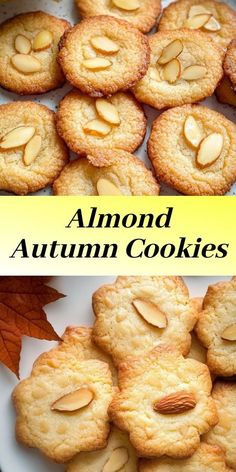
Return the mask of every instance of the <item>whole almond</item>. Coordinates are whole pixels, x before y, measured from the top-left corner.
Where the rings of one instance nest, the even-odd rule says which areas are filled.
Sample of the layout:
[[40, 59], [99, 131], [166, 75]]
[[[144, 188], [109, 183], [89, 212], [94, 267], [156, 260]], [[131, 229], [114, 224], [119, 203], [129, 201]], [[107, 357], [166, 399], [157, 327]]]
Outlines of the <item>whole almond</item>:
[[185, 391], [179, 391], [181, 392], [174, 393], [166, 396], [157, 402], [153, 405], [154, 410], [164, 415], [177, 414], [183, 413], [192, 409], [196, 407], [196, 400], [193, 394]]
[[122, 193], [118, 187], [109, 180], [104, 178], [100, 178], [97, 182], [97, 191], [99, 196], [121, 196], [122, 194]]
[[88, 69], [91, 70], [95, 71], [104, 70], [110, 67], [112, 64], [109, 60], [97, 57], [96, 58], [88, 59], [83, 61], [83, 66]]
[[157, 62], [158, 62], [158, 64], [164, 65], [168, 63], [173, 59], [177, 58], [181, 53], [183, 50], [183, 44], [178, 38], [170, 43], [163, 49], [162, 53]]
[[210, 14], [212, 13], [203, 13], [191, 17], [187, 19], [185, 23], [185, 27], [191, 29], [199, 29], [205, 25], [210, 19], [212, 15]]
[[33, 45], [32, 46], [34, 51], [40, 51], [46, 49], [50, 47], [53, 41], [53, 35], [50, 31], [46, 30], [43, 30], [36, 35], [33, 41]]
[[11, 149], [22, 146], [28, 143], [35, 133], [35, 129], [34, 127], [26, 126], [20, 126], [16, 128], [7, 133], [2, 139], [0, 143], [0, 148], [5, 149]]
[[169, 82], [171, 84], [175, 83], [180, 77], [181, 75], [181, 65], [178, 59], [174, 59], [169, 62], [169, 63], [165, 65], [164, 70], [164, 76], [165, 80]]
[[193, 116], [189, 115], [186, 119], [185, 121], [184, 128], [184, 134], [186, 139], [194, 148], [198, 148], [201, 141], [202, 141], [203, 137], [202, 132], [197, 122]]
[[23, 35], [20, 34], [16, 36], [15, 41], [15, 48], [18, 53], [23, 54], [29, 54], [31, 51], [31, 43], [29, 39]]
[[113, 54], [119, 51], [120, 48], [119, 45], [107, 37], [105, 36], [98, 36], [91, 38], [91, 43], [94, 48], [99, 51], [106, 54]]
[[120, 124], [120, 121], [119, 114], [115, 106], [107, 100], [105, 99], [97, 99], [95, 103], [96, 108], [98, 113], [102, 119], [103, 119], [109, 123], [116, 125]]
[[39, 60], [36, 58], [32, 56], [24, 54], [15, 54], [11, 59], [12, 64], [16, 70], [17, 68], [18, 72], [20, 72], [24, 74], [30, 74], [41, 71], [42, 66]]
[[39, 153], [41, 148], [42, 143], [42, 139], [40, 135], [34, 135], [32, 139], [28, 142], [25, 148], [23, 159], [24, 164], [27, 166], [29, 166], [35, 160]]
[[223, 148], [224, 143], [224, 139], [222, 135], [219, 133], [212, 133], [204, 139], [203, 140], [200, 145], [197, 156], [196, 161], [198, 166], [202, 168], [207, 167], [214, 163], [220, 156]]
[[138, 314], [142, 316], [142, 318], [151, 325], [162, 329], [167, 327], [167, 323], [168, 324], [166, 315], [159, 309], [157, 305], [148, 300], [147, 300], [140, 298], [135, 298], [132, 303]]
[[109, 124], [102, 120], [98, 119], [94, 119], [86, 124], [83, 128], [84, 132], [87, 134], [94, 135], [92, 136], [102, 137], [108, 135], [111, 131], [111, 127]]
[[130, 11], [134, 11], [140, 8], [140, 2], [137, 0], [112, 0], [112, 3], [117, 7], [123, 10]]
[[127, 463], [129, 461], [129, 457], [128, 450], [124, 447], [120, 447], [113, 450], [108, 460], [102, 470], [102, 472], [117, 472], [121, 470]]
[[76, 411], [89, 405], [92, 401], [94, 397], [94, 393], [88, 388], [87, 387], [83, 387], [75, 391], [65, 395], [61, 397], [52, 404], [51, 409], [52, 410], [64, 412], [71, 412]]
[[199, 65], [192, 65], [184, 69], [181, 75], [181, 78], [187, 81], [199, 80], [200, 79], [204, 78], [206, 75], [207, 71], [206, 67]]
[[221, 336], [221, 337], [223, 340], [232, 341], [236, 341], [236, 323], [234, 323], [226, 328], [223, 332]]

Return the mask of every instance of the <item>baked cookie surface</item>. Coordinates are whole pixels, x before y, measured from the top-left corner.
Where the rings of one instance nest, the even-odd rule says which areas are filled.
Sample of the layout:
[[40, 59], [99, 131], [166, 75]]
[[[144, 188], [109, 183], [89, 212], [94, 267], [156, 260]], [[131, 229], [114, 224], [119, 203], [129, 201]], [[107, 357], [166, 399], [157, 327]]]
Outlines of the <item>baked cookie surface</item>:
[[224, 453], [220, 448], [214, 445], [209, 445], [205, 443], [201, 443], [199, 447], [192, 457], [186, 459], [178, 460], [169, 459], [167, 458], [154, 460], [150, 461], [146, 460], [141, 460], [140, 472], [194, 472], [234, 472], [226, 466]]
[[88, 18], [84, 20], [66, 33], [62, 39], [58, 59], [68, 81], [83, 92], [91, 96], [96, 97], [108, 96], [114, 94], [118, 91], [123, 91], [128, 89], [144, 76], [148, 68], [150, 57], [150, 51], [148, 39], [128, 22], [108, 16], [97, 16]]
[[162, 345], [138, 358], [130, 358], [119, 366], [118, 380], [120, 392], [115, 395], [109, 407], [109, 413], [111, 418], [119, 428], [128, 432], [131, 442], [141, 456], [152, 457], [159, 457], [165, 455], [175, 458], [183, 458], [188, 457], [196, 451], [200, 443], [200, 435], [209, 430], [218, 421], [215, 405], [210, 395], [212, 386], [208, 367], [192, 359], [184, 359], [177, 349], [164, 345]]
[[223, 74], [221, 53], [217, 46], [201, 32], [193, 31], [189, 35], [189, 30], [185, 29], [184, 30], [159, 32], [150, 37], [149, 41], [151, 49], [151, 58], [149, 67], [147, 73], [132, 89], [134, 94], [139, 101], [147, 104], [155, 108], [160, 109], [178, 106], [202, 100], [211, 95], [214, 91]]
[[[160, 31], [177, 29], [187, 27], [191, 29], [191, 35], [193, 28], [199, 29], [204, 32], [205, 36], [210, 37], [221, 48], [226, 49], [231, 40], [235, 37], [236, 21], [236, 11], [225, 3], [219, 1], [209, 0], [178, 0], [178, 1], [171, 3], [163, 12], [159, 25], [159, 29]], [[196, 18], [199, 14], [201, 17]]]
[[68, 153], [65, 145], [57, 133], [55, 123], [55, 113], [44, 106], [33, 102], [15, 102], [0, 106], [0, 189], [20, 195], [25, 195], [43, 188], [52, 183], [57, 177], [62, 169], [68, 161]]
[[208, 349], [207, 356], [207, 363], [209, 368], [213, 374], [224, 376], [232, 376], [236, 374], [236, 278], [234, 277], [231, 281], [218, 283], [209, 287], [203, 303], [203, 311], [201, 312], [199, 320], [195, 328], [198, 337], [203, 345]]
[[35, 447], [41, 450], [48, 458], [61, 463], [68, 461], [76, 454], [82, 451], [89, 451], [105, 447], [109, 429], [109, 422], [107, 410], [113, 394], [112, 380], [110, 370], [107, 363], [93, 359], [78, 359], [64, 351], [64, 360], [57, 361], [57, 351], [54, 358], [49, 351], [48, 363], [44, 355], [44, 362], [34, 367], [29, 378], [20, 382], [13, 392], [13, 400], [16, 410], [17, 417], [16, 422], [16, 436], [19, 441], [29, 447]]
[[224, 66], [224, 71], [226, 75], [230, 80], [234, 91], [236, 92], [236, 39], [234, 39], [230, 44], [227, 51], [225, 58], [223, 68]]
[[224, 451], [226, 458], [226, 462], [230, 468], [231, 467], [235, 469], [236, 461], [236, 440], [235, 436], [236, 420], [236, 384], [231, 382], [216, 382], [213, 388], [212, 395], [216, 405], [219, 418], [218, 424], [208, 433], [204, 437], [205, 441], [210, 444], [216, 444]]
[[89, 196], [102, 195], [127, 195], [132, 195], [136, 196], [147, 195], [159, 195], [160, 188], [152, 174], [137, 157], [123, 151], [112, 150], [112, 151], [105, 150], [105, 151], [93, 156], [89, 155], [85, 158], [80, 158], [68, 164], [55, 182], [53, 188], [55, 195], [85, 195]]
[[99, 149], [122, 149], [128, 152], [132, 152], [136, 150], [143, 141], [146, 131], [146, 118], [140, 104], [135, 100], [131, 94], [126, 93], [118, 93], [114, 95], [109, 99], [95, 99], [75, 90], [71, 92], [61, 101], [57, 115], [57, 129], [60, 135], [66, 142], [69, 148], [73, 151], [79, 154], [89, 154]]
[[130, 442], [127, 434], [112, 426], [110, 435], [108, 439], [108, 443], [105, 449], [88, 453], [81, 453], [74, 458], [69, 464], [65, 472], [86, 472], [105, 471], [109, 472], [109, 470], [113, 471], [128, 472], [138, 472], [137, 457], [135, 451]]
[[236, 163], [235, 159], [236, 147], [236, 126], [221, 114], [204, 106], [192, 105], [181, 106], [167, 111], [154, 121], [150, 138], [148, 144], [148, 153], [157, 176], [166, 183], [185, 195], [224, 195], [236, 180]]
[[0, 25], [0, 85], [5, 88], [13, 92], [24, 95], [29, 94], [40, 94], [59, 87], [63, 85], [65, 81], [63, 74], [57, 60], [58, 46], [60, 39], [64, 33], [70, 26], [68, 22], [40, 11], [21, 14], [10, 19]]
[[191, 337], [189, 333], [193, 328], [198, 318], [198, 314], [193, 303], [189, 298], [188, 290], [181, 278], [177, 277], [152, 277], [118, 277], [114, 284], [101, 286], [93, 295], [93, 308], [96, 317], [93, 332], [93, 339], [98, 345], [112, 356], [116, 365], [128, 356], [142, 356], [157, 345], [161, 343], [171, 343], [179, 348], [185, 356], [189, 351], [191, 342]]
[[104, 0], [99, 0], [95, 2], [92, 0], [75, 0], [80, 12], [83, 17], [102, 15], [110, 15], [116, 17], [116, 18], [125, 20], [131, 23], [142, 32], [146, 33], [150, 31], [154, 26], [161, 11], [161, 0], [115, 0], [108, 3]]

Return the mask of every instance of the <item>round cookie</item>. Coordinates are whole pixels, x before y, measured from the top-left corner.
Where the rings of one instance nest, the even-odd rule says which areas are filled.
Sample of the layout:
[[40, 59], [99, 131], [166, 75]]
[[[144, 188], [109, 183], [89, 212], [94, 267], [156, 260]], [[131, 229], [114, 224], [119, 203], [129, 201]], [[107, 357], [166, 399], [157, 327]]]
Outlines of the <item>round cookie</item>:
[[210, 444], [218, 445], [225, 453], [227, 465], [235, 469], [236, 461], [236, 439], [235, 435], [236, 421], [236, 383], [230, 382], [223, 382], [217, 381], [213, 388], [212, 395], [215, 402], [219, 418], [218, 424], [204, 436], [204, 441]]
[[122, 149], [128, 152], [132, 152], [136, 150], [143, 141], [146, 131], [146, 118], [141, 107], [131, 94], [126, 93], [118, 93], [107, 99], [95, 99], [76, 90], [71, 92], [61, 101], [57, 115], [57, 129], [60, 136], [64, 139], [71, 150], [79, 154], [87, 154], [91, 153], [95, 150], [114, 149]]
[[220, 83], [217, 88], [215, 92], [216, 95], [219, 102], [228, 104], [232, 106], [236, 107], [236, 93], [233, 88], [232, 84], [228, 77], [225, 76]]
[[138, 472], [137, 457], [135, 451], [130, 442], [127, 434], [112, 426], [107, 446], [105, 449], [88, 453], [81, 453], [74, 458], [67, 466], [66, 472], [88, 472], [103, 471], [106, 465], [108, 472], [108, 470], [124, 472]]
[[167, 458], [150, 460], [141, 460], [140, 467], [140, 472], [192, 472], [196, 471], [203, 472], [234, 472], [226, 466], [225, 461], [225, 457], [223, 451], [218, 447], [214, 445], [209, 445], [205, 443], [201, 443], [194, 455], [189, 458], [181, 460], [175, 460]]
[[[235, 37], [236, 21], [236, 11], [228, 5], [222, 2], [211, 0], [179, 0], [172, 3], [166, 8], [164, 10], [158, 27], [159, 31], [173, 30], [185, 27], [190, 27], [192, 35], [192, 28], [197, 28], [204, 32], [205, 36], [211, 38], [221, 48], [226, 49], [231, 40]], [[198, 15], [205, 15], [197, 18], [193, 20], [193, 18]]]
[[212, 95], [223, 74], [221, 54], [219, 48], [215, 45], [211, 39], [206, 37], [202, 32], [197, 31], [193, 31], [189, 35], [189, 30], [185, 30], [167, 31], [159, 32], [149, 38], [151, 50], [151, 58], [149, 67], [147, 73], [132, 89], [137, 100], [158, 109], [168, 108], [190, 103], [194, 103]]
[[77, 88], [91, 96], [96, 97], [108, 96], [114, 94], [118, 91], [123, 91], [128, 89], [144, 76], [148, 68], [150, 57], [150, 51], [148, 39], [128, 22], [108, 16], [96, 16], [84, 20], [69, 31], [65, 33], [61, 41], [58, 59], [66, 76], [67, 80]]
[[22, 195], [37, 191], [53, 183], [56, 178], [68, 161], [68, 153], [65, 145], [57, 133], [55, 123], [55, 113], [44, 106], [36, 103], [27, 101], [28, 102], [15, 102], [0, 106], [0, 189]]
[[122, 195], [145, 196], [159, 195], [160, 188], [152, 174], [137, 157], [123, 151], [110, 151], [106, 150], [103, 154], [89, 155], [85, 158], [80, 158], [68, 164], [54, 183], [53, 189], [55, 195], [85, 195], [89, 196], [106, 195]]
[[177, 459], [191, 456], [200, 445], [200, 436], [210, 430], [218, 421], [215, 405], [211, 397], [212, 384], [207, 366], [192, 359], [184, 359], [180, 353], [172, 347], [162, 344], [151, 351], [137, 358], [130, 358], [120, 365], [118, 379], [120, 392], [115, 395], [109, 407], [109, 414], [112, 421], [121, 429], [129, 433], [131, 442], [141, 456], [148, 457], [159, 457], [166, 455]]
[[0, 41], [1, 45], [0, 54], [0, 85], [9, 90], [19, 94], [40, 94], [59, 87], [63, 85], [65, 81], [62, 71], [57, 61], [58, 45], [63, 33], [71, 26], [67, 21], [60, 19], [43, 12], [31, 12], [21, 14], [10, 19], [0, 25]]
[[29, 378], [20, 382], [14, 390], [13, 395], [13, 400], [16, 410], [16, 436], [19, 441], [29, 447], [35, 447], [39, 449], [49, 458], [60, 463], [67, 462], [76, 454], [82, 451], [89, 451], [105, 447], [109, 431], [109, 420], [107, 410], [113, 395], [112, 379], [108, 364], [96, 359], [77, 359], [69, 353], [64, 352], [64, 360], [58, 361], [56, 351], [54, 358], [49, 351], [48, 364], [44, 355], [44, 364], [35, 366]]
[[127, 356], [143, 357], [144, 353], [152, 349], [158, 344], [169, 342], [180, 349], [183, 354], [187, 355], [190, 349], [191, 339], [190, 333], [199, 317], [195, 306], [189, 298], [188, 290], [182, 279], [178, 277], [158, 277], [139, 276], [135, 277], [118, 277], [114, 284], [101, 286], [93, 295], [93, 308], [96, 318], [93, 331], [93, 339], [100, 347], [112, 356], [115, 364], [125, 360]]
[[161, 11], [161, 0], [115, 0], [108, 3], [104, 0], [99, 0], [95, 2], [92, 0], [75, 0], [82, 17], [87, 17], [101, 15], [108, 15], [125, 20], [133, 24], [137, 28], [144, 33], [149, 32], [155, 25], [157, 18]]
[[236, 374], [236, 278], [234, 277], [231, 281], [218, 283], [209, 287], [203, 303], [203, 311], [201, 312], [199, 320], [195, 328], [198, 337], [200, 341], [207, 350], [207, 364], [210, 370], [213, 374], [228, 377]]
[[154, 121], [148, 145], [148, 153], [157, 176], [166, 183], [182, 193], [188, 195], [224, 195], [236, 180], [236, 162], [235, 158], [236, 148], [236, 126], [222, 115], [215, 111], [202, 106], [194, 105], [181, 106], [167, 111]]
[[224, 62], [223, 66], [225, 74], [229, 79], [232, 85], [234, 92], [236, 92], [236, 39], [234, 39], [230, 44], [227, 51]]

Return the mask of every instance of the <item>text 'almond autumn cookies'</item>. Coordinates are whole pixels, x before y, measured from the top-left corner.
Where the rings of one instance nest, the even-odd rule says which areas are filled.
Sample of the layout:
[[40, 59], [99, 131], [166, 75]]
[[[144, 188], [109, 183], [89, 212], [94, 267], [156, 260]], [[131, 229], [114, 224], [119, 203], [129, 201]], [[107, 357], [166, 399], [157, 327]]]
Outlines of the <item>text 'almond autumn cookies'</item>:
[[64, 33], [70, 26], [67, 21], [57, 18], [43, 12], [31, 12], [19, 15], [5, 22], [0, 25], [0, 41], [1, 45], [0, 56], [0, 85], [5, 88], [20, 94], [36, 94], [43, 93], [61, 86], [66, 82], [57, 60], [58, 46], [60, 39]]
[[129, 23], [109, 16], [97, 16], [84, 20], [66, 33], [62, 39], [58, 59], [60, 63], [68, 81], [85, 93], [91, 96], [96, 97], [107, 96], [123, 90], [127, 90], [145, 75], [149, 64], [150, 56], [150, 50], [147, 38]]

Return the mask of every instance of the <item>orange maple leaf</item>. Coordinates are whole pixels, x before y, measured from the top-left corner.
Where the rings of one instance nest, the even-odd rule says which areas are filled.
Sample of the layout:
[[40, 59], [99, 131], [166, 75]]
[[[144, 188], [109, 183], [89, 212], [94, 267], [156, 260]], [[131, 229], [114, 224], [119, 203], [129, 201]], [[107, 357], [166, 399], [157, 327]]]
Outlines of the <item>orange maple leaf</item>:
[[59, 337], [49, 322], [43, 307], [48, 304], [65, 296], [53, 288], [46, 285], [49, 279], [46, 277], [0, 277], [0, 361], [4, 364], [19, 377], [19, 367], [21, 347], [21, 337], [24, 335], [40, 339], [53, 340], [59, 340]]

